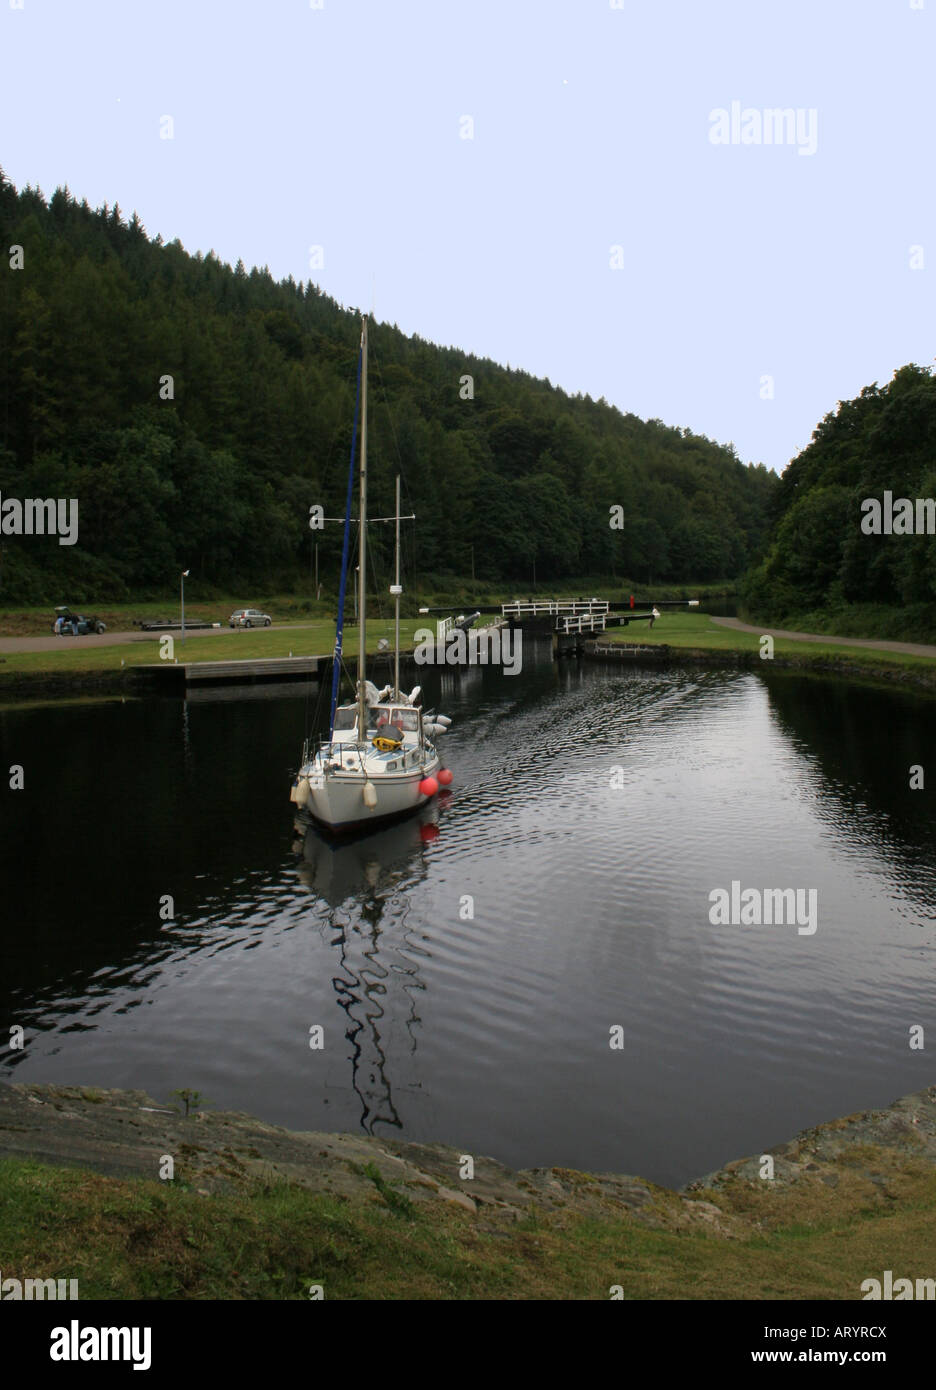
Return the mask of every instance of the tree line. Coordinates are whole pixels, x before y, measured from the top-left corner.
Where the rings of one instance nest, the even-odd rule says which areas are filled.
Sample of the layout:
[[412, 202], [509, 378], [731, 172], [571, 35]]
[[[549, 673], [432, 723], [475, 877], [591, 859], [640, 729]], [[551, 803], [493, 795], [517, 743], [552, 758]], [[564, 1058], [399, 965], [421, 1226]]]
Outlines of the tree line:
[[[758, 617], [774, 621], [799, 613], [866, 603], [902, 607], [936, 605], [936, 536], [917, 526], [919, 500], [936, 498], [936, 379], [930, 369], [911, 364], [898, 369], [887, 386], [867, 385], [855, 399], [843, 402], [818, 425], [808, 446], [786, 467], [772, 502], [769, 544], [765, 557], [746, 578], [743, 591], [747, 604]], [[888, 515], [888, 507], [902, 518], [888, 528], [874, 526], [877, 514]], [[899, 509], [901, 499], [914, 505]]]
[[[333, 588], [340, 554], [340, 527], [313, 534], [308, 525], [310, 505], [321, 504], [331, 517], [343, 511], [353, 412], [360, 316], [307, 283], [273, 279], [267, 268], [233, 267], [148, 233], [135, 213], [127, 219], [117, 204], [93, 209], [61, 187], [47, 200], [38, 189], [16, 190], [0, 171], [0, 247], [22, 246], [21, 270], [0, 264], [0, 487], [3, 496], [79, 498], [79, 541], [73, 548], [1, 534], [0, 601], [34, 603], [163, 596], [182, 567], [219, 589], [291, 590], [309, 583], [314, 543], [325, 587]], [[766, 466], [741, 463], [733, 447], [657, 420], [646, 421], [523, 372], [403, 334], [394, 324], [371, 325], [369, 452], [374, 514], [392, 513], [394, 475], [403, 475], [405, 510], [416, 512], [411, 563], [423, 576], [466, 576], [521, 585], [588, 573], [648, 583], [734, 579], [760, 555], [777, 478]], [[608, 513], [623, 505], [624, 525], [612, 530]], [[391, 537], [377, 534], [374, 546], [379, 559]]]

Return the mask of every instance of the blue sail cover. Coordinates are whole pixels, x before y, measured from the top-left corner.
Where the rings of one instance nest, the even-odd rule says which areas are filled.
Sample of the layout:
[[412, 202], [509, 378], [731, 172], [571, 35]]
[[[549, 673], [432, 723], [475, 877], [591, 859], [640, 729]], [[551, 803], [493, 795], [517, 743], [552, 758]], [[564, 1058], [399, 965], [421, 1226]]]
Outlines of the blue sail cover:
[[354, 468], [363, 355], [363, 343], [358, 363], [355, 407], [348, 479], [338, 609], [334, 654], [329, 729], [329, 740], [333, 736], [341, 667], [345, 600], [348, 563]]

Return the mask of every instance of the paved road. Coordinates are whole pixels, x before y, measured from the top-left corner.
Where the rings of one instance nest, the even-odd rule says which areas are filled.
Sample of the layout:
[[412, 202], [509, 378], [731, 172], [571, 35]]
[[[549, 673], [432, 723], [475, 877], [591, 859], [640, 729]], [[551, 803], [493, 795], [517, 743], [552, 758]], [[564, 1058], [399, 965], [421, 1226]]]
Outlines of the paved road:
[[[57, 637], [51, 633], [46, 636], [0, 638], [0, 654], [11, 654], [33, 652], [67, 650], [74, 646], [83, 648], [89, 646], [104, 647], [142, 641], [156, 641], [161, 634], [158, 630], [144, 632], [136, 629], [125, 632], [107, 632], [102, 635], [93, 635]], [[226, 623], [222, 628], [186, 629], [186, 635], [192, 639], [232, 632]], [[290, 629], [312, 627], [312, 623], [282, 625], [277, 629], [250, 629], [254, 636], [263, 631], [282, 631], [284, 626]], [[180, 630], [174, 629], [172, 633], [176, 640], [180, 640]]]
[[813, 634], [746, 624], [734, 618], [712, 617], [711, 621], [720, 626], [760, 635], [770, 635], [776, 638], [787, 639], [830, 645], [841, 645], [896, 652], [911, 655], [936, 658], [936, 645], [917, 644], [904, 642], [829, 636], [821, 634]]

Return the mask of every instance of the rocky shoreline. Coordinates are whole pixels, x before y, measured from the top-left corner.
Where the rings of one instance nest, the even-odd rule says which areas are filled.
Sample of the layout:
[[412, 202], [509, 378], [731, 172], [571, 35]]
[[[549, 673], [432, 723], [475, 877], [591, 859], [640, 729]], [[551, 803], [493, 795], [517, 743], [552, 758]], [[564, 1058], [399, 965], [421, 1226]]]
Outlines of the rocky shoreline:
[[492, 1158], [471, 1154], [475, 1175], [464, 1178], [466, 1153], [454, 1147], [356, 1135], [290, 1131], [238, 1112], [199, 1111], [187, 1116], [137, 1091], [68, 1086], [0, 1084], [0, 1157], [35, 1160], [57, 1166], [78, 1167], [113, 1177], [157, 1179], [168, 1155], [174, 1162], [174, 1177], [205, 1195], [258, 1182], [287, 1181], [335, 1198], [374, 1200], [376, 1179], [415, 1202], [453, 1204], [488, 1222], [513, 1222], [535, 1210], [542, 1215], [598, 1218], [608, 1211], [658, 1229], [704, 1230], [730, 1238], [769, 1228], [787, 1206], [794, 1191], [803, 1210], [827, 1213], [831, 1201], [866, 1208], [899, 1200], [903, 1179], [936, 1173], [936, 1085], [899, 1099], [884, 1109], [863, 1111], [819, 1125], [764, 1153], [735, 1161], [674, 1191], [630, 1175], [583, 1173], [553, 1166], [514, 1171]]

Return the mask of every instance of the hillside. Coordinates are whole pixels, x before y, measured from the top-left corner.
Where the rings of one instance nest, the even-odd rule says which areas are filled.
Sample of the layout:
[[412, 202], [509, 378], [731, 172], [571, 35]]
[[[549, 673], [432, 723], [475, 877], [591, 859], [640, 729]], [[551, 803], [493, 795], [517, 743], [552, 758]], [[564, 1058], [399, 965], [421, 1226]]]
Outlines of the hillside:
[[[841, 634], [932, 639], [936, 633], [936, 537], [916, 530], [916, 499], [936, 498], [936, 379], [929, 369], [909, 364], [896, 371], [890, 384], [868, 386], [853, 400], [843, 402], [818, 425], [808, 446], [789, 464], [775, 493], [768, 554], [745, 582], [745, 599], [757, 619], [776, 622], [802, 617], [812, 628]], [[890, 492], [893, 508], [901, 498], [912, 503], [914, 531], [894, 522], [888, 535], [884, 522], [885, 494]], [[881, 533], [874, 534], [872, 502], [881, 507]]]
[[[320, 502], [329, 516], [343, 512], [360, 320], [310, 283], [275, 282], [266, 268], [248, 270], [149, 236], [135, 213], [128, 221], [116, 205], [95, 210], [59, 188], [48, 201], [36, 190], [16, 191], [0, 172], [0, 238], [5, 262], [0, 281], [0, 492], [5, 497], [77, 497], [80, 537], [73, 547], [34, 537], [1, 536], [0, 597], [6, 603], [91, 602], [172, 592], [179, 569], [190, 567], [201, 585], [272, 588], [308, 584], [312, 550], [308, 507]], [[375, 515], [391, 512], [394, 473], [404, 474], [404, 507], [419, 517], [407, 559], [410, 574], [458, 574], [528, 583], [534, 564], [538, 581], [583, 574], [629, 576], [641, 583], [734, 579], [758, 556], [776, 478], [765, 466], [742, 465], [732, 447], [565, 392], [519, 371], [414, 338], [378, 322], [371, 330], [370, 460]], [[329, 526], [320, 538], [320, 568], [329, 584], [337, 568], [341, 528]], [[624, 507], [624, 530], [609, 528], [609, 506]], [[22, 247], [22, 269], [13, 269], [8, 247]], [[474, 399], [462, 399], [461, 380], [473, 377]], [[376, 536], [376, 561], [389, 536]]]

